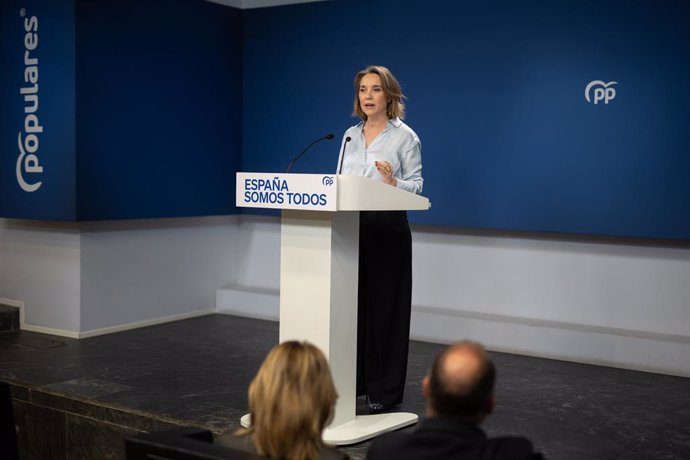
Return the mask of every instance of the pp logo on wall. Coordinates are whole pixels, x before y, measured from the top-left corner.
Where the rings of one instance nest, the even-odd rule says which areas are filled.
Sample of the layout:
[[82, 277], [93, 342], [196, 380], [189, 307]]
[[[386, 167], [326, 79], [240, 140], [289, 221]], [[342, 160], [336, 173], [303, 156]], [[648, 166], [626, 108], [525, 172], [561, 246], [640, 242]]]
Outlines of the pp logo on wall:
[[588, 83], [585, 89], [585, 98], [587, 102], [592, 103], [596, 105], [603, 101], [604, 104], [609, 104], [616, 96], [616, 89], [612, 86], [617, 84], [619, 82], [613, 81], [606, 83], [600, 80], [595, 80]]
[[75, 0], [0, 0], [0, 118], [0, 216], [7, 218], [74, 221], [77, 217], [76, 104], [76, 63]]
[[24, 130], [19, 131], [17, 140], [19, 153], [16, 164], [16, 176], [19, 186], [26, 192], [33, 192], [39, 189], [43, 183], [39, 180], [31, 183], [24, 178], [27, 173], [34, 177], [44, 171], [40, 163], [38, 155], [39, 145], [39, 137], [43, 130], [38, 118], [39, 96], [39, 86], [38, 82], [39, 74], [39, 62], [36, 52], [39, 40], [38, 31], [38, 18], [27, 14], [26, 10], [22, 8], [19, 13], [24, 23], [25, 34], [23, 38], [24, 48], [23, 52], [24, 58], [24, 85], [18, 90], [24, 101]]
[[38, 159], [39, 135], [44, 131], [38, 119], [38, 59], [35, 55], [38, 44], [38, 17], [28, 15], [23, 7], [18, 13], [24, 20], [24, 29], [26, 33], [24, 37], [24, 86], [18, 90], [24, 99], [24, 132], [20, 131], [17, 137], [17, 145], [19, 149], [19, 155], [17, 159], [17, 181], [24, 192], [34, 192], [41, 187], [41, 181], [30, 183], [24, 179], [25, 173], [42, 173], [43, 169]]

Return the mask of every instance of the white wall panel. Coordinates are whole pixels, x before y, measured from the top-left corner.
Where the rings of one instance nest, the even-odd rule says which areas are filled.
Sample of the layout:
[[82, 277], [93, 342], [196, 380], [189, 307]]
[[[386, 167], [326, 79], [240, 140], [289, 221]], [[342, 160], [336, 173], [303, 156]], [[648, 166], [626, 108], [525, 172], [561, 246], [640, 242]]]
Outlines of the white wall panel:
[[24, 303], [24, 320], [26, 325], [36, 327], [46, 332], [55, 332], [68, 331], [76, 334], [80, 327], [80, 238], [79, 229], [76, 224], [5, 219], [0, 219], [0, 297]]

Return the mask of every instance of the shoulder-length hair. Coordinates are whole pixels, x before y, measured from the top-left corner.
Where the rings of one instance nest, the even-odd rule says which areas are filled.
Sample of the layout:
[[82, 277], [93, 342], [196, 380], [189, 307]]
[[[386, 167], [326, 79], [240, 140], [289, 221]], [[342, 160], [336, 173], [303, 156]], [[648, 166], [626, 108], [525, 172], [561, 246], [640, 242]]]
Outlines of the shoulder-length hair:
[[276, 459], [309, 460], [318, 458], [318, 449], [323, 446], [322, 437], [323, 430], [332, 419], [335, 403], [338, 397], [326, 358], [317, 347], [307, 342], [287, 341], [273, 348], [267, 356], [249, 387], [249, 405], [251, 417], [251, 426], [245, 433], [253, 435], [253, 441], [258, 453]]
[[367, 116], [360, 107], [359, 98], [359, 88], [361, 80], [366, 74], [375, 74], [380, 76], [382, 88], [388, 102], [386, 111], [389, 119], [398, 118], [403, 119], [405, 115], [405, 106], [403, 101], [405, 97], [402, 93], [400, 83], [389, 69], [383, 66], [371, 65], [358, 72], [354, 80], [354, 89], [353, 116], [357, 116], [366, 122]]

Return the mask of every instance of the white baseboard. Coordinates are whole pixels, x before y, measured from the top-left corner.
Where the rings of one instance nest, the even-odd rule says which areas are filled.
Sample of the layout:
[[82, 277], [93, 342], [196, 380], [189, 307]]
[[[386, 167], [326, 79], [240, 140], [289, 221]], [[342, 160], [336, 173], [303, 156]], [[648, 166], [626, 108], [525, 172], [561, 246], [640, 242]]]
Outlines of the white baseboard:
[[82, 331], [77, 335], [80, 339], [103, 335], [135, 329], [161, 324], [208, 315], [215, 312], [211, 309], [204, 309], [195, 311], [147, 320], [130, 323], [86, 331]]
[[435, 307], [413, 306], [411, 335], [412, 339], [438, 343], [450, 343], [465, 339], [477, 341], [494, 351], [634, 370], [690, 377], [690, 336], [552, 321], [526, 319], [501, 315], [459, 311]]
[[[411, 338], [434, 343], [450, 343], [464, 339], [478, 340], [491, 350], [516, 354], [635, 370], [690, 377], [690, 335], [682, 335], [525, 318], [453, 310], [443, 308], [414, 305], [412, 313]], [[275, 321], [279, 320], [279, 289], [238, 286], [229, 286], [217, 291], [215, 310], [203, 310], [81, 332], [55, 329], [31, 325], [24, 322], [24, 302], [11, 299], [0, 298], [0, 302], [20, 308], [21, 329], [36, 332], [72, 338], [86, 338], [217, 313]]]
[[51, 335], [70, 338], [79, 339], [79, 332], [75, 331], [64, 330], [46, 327], [38, 326], [33, 325], [25, 323], [21, 325], [21, 330], [25, 331]]
[[63, 330], [27, 324], [22, 324], [22, 330], [77, 339], [81, 339], [103, 335], [146, 327], [161, 324], [213, 314], [215, 312], [210, 309], [204, 309], [191, 312], [163, 317], [102, 328], [85, 331], [75, 331]]
[[[515, 317], [497, 314], [463, 311], [428, 306], [412, 305], [411, 339], [446, 344], [465, 339], [478, 341], [494, 351], [634, 370], [690, 377], [690, 336], [556, 321]], [[216, 292], [216, 312], [260, 319], [279, 320], [279, 290], [241, 286], [229, 286]]]

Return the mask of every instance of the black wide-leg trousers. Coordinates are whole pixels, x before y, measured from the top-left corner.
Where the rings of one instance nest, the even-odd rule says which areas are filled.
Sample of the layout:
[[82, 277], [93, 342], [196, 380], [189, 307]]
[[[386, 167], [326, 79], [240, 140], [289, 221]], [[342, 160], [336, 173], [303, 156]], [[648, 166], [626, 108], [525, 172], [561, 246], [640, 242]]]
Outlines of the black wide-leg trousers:
[[368, 394], [370, 401], [390, 405], [400, 404], [403, 399], [407, 368], [411, 307], [412, 277], [412, 254], [411, 235], [406, 211], [361, 211], [360, 216], [360, 230], [358, 304], [357, 395]]

